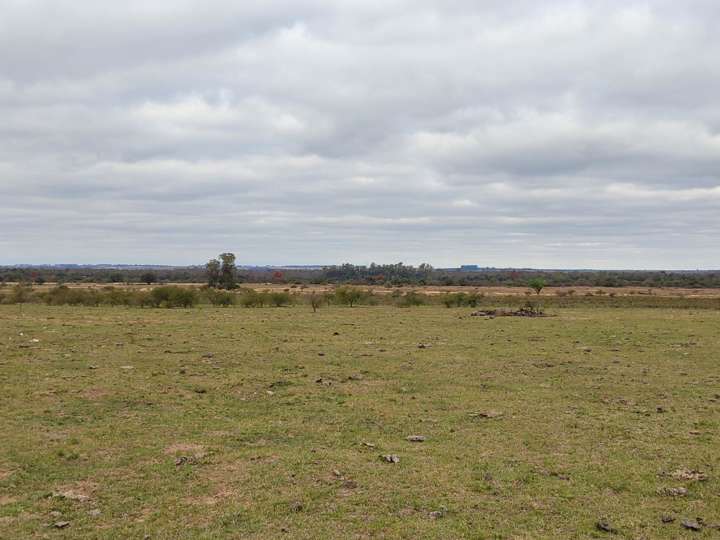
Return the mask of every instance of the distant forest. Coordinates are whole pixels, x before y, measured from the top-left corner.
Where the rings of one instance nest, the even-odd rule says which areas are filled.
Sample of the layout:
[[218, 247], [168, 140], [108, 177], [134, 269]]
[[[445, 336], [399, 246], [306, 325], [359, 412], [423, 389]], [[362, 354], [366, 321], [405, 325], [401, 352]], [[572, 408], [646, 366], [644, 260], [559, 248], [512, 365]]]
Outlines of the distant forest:
[[[397, 286], [406, 285], [489, 286], [527, 287], [528, 280], [535, 277], [544, 279], [546, 286], [647, 287], [720, 288], [720, 271], [616, 271], [499, 269], [462, 270], [458, 269], [437, 269], [425, 264], [417, 267], [399, 264], [361, 266], [346, 264], [315, 269], [294, 268], [290, 269], [266, 268], [238, 269], [238, 282], [255, 283], [318, 284], [341, 284]], [[33, 267], [0, 267], [0, 283], [19, 282], [30, 284], [55, 283], [204, 283], [207, 279], [205, 266], [140, 268], [136, 267], [113, 268], [76, 266], [72, 267], [37, 266]]]

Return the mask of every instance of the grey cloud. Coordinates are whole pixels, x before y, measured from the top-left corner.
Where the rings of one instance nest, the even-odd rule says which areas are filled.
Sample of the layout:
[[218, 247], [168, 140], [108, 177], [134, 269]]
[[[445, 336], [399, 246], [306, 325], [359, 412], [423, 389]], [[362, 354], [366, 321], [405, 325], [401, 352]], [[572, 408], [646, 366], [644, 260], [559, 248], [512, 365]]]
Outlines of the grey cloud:
[[220, 250], [233, 249], [245, 263], [371, 262], [401, 259], [412, 263], [611, 267], [720, 267], [715, 239], [720, 228], [720, 66], [719, 7], [714, 1], [503, 2], [375, 0], [241, 2], [182, 0], [110, 4], [78, 0], [8, 0], [0, 8], [0, 262], [198, 262]]

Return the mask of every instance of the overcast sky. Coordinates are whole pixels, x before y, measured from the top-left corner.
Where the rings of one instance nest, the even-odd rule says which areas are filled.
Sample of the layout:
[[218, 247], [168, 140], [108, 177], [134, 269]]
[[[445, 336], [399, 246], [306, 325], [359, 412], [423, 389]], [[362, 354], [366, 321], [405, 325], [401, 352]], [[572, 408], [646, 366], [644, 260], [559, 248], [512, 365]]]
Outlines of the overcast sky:
[[419, 0], [245, 1], [225, 0], [0, 0], [0, 263], [201, 263], [222, 251], [235, 251], [241, 264], [406, 262], [410, 264], [606, 268], [719, 268], [720, 257], [720, 3], [716, 0], [595, 1]]

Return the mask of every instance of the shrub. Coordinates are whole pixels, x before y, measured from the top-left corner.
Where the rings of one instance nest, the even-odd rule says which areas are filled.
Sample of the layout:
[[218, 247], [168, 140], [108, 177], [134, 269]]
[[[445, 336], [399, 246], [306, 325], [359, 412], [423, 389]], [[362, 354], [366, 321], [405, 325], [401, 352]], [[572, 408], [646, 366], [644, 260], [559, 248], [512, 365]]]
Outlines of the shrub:
[[263, 307], [267, 301], [267, 297], [265, 293], [258, 292], [250, 289], [246, 289], [241, 295], [239, 300], [241, 305], [248, 308], [255, 307]]
[[362, 297], [362, 291], [354, 287], [346, 286], [336, 288], [335, 293], [335, 299], [337, 303], [351, 307], [358, 302], [359, 302]]
[[474, 292], [468, 294], [460, 292], [458, 293], [451, 293], [444, 295], [441, 299], [441, 303], [449, 308], [466, 306], [475, 307], [479, 304], [484, 297], [484, 295], [480, 293]]
[[291, 303], [292, 299], [291, 295], [287, 292], [283, 291], [276, 291], [269, 294], [269, 300], [271, 304], [275, 307], [281, 307], [287, 305]]
[[418, 293], [415, 291], [410, 291], [406, 293], [395, 302], [398, 307], [413, 307], [423, 305], [427, 303], [427, 296], [424, 294]]
[[10, 304], [19, 304], [32, 302], [34, 298], [33, 292], [31, 287], [29, 287], [19, 284], [13, 287], [10, 292], [5, 301]]
[[235, 294], [230, 292], [211, 288], [206, 288], [203, 292], [209, 303], [215, 306], [228, 307], [233, 305], [236, 303], [237, 299]]
[[314, 313], [315, 312], [316, 312], [318, 308], [320, 308], [322, 303], [324, 299], [322, 296], [318, 295], [313, 292], [308, 297], [308, 303], [311, 307]]
[[469, 307], [477, 307], [478, 305], [481, 301], [484, 296], [484, 294], [476, 292], [473, 292], [468, 294], [466, 298], [466, 302]]
[[197, 302], [197, 292], [193, 289], [186, 288], [175, 286], [162, 286], [152, 290], [150, 294], [150, 300], [153, 307], [163, 307], [168, 308], [181, 307], [186, 308], [194, 306]]

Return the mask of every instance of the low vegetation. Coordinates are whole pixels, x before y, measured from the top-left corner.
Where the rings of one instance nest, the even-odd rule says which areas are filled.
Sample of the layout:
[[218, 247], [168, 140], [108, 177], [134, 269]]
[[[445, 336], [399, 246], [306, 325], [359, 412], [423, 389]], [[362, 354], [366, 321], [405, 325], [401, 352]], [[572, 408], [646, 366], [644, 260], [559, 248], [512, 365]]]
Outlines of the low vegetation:
[[[258, 291], [197, 289], [198, 307], [171, 309], [69, 306], [74, 291], [56, 290], [40, 303], [0, 305], [0, 430], [0, 538], [116, 539], [279, 538], [717, 538], [720, 519], [720, 435], [718, 373], [720, 311], [709, 309], [634, 309], [597, 307], [620, 299], [606, 297], [531, 297], [530, 302], [579, 302], [571, 309], [546, 306], [552, 317], [512, 317], [467, 306], [446, 308], [440, 303], [398, 310], [402, 297], [365, 298], [350, 306], [333, 304], [334, 295], [323, 296], [315, 312], [297, 296], [293, 308], [273, 308], [272, 296]], [[164, 287], [161, 294], [144, 291], [159, 307], [182, 301]], [[253, 298], [266, 308], [246, 309], [222, 307]], [[92, 298], [126, 297], [123, 291], [98, 289]], [[20, 288], [5, 293], [33, 299], [38, 293]]]

